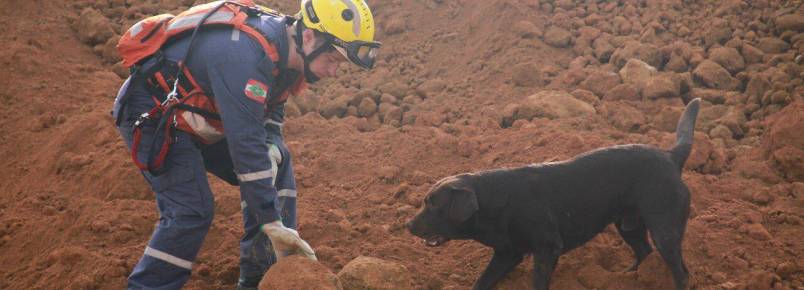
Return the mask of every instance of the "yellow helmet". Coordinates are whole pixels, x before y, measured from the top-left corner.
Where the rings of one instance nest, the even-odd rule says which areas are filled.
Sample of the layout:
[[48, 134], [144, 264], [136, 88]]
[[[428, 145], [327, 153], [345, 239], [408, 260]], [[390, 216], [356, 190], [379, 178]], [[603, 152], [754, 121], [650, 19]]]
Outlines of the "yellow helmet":
[[355, 64], [368, 69], [372, 68], [379, 48], [382, 44], [374, 41], [375, 25], [371, 11], [364, 0], [301, 0], [301, 10], [298, 15], [305, 27], [315, 30], [324, 34], [337, 50]]

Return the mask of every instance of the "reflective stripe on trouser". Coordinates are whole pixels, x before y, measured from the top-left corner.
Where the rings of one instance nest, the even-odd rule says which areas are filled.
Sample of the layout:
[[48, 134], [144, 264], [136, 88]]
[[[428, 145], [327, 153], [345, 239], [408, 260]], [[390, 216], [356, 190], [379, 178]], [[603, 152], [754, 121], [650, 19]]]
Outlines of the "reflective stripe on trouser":
[[[276, 260], [270, 241], [267, 236], [259, 230], [259, 224], [244, 212], [244, 227], [245, 233], [240, 243], [240, 281], [243, 286], [256, 286], [264, 274]], [[283, 142], [276, 137], [274, 142], [281, 155], [280, 161], [272, 156], [272, 165], [277, 163], [276, 170], [275, 186], [278, 193], [278, 203], [283, 224], [287, 227], [295, 229], [297, 225], [296, 216], [296, 186], [290, 154]], [[246, 203], [240, 206], [248, 206]]]
[[[161, 215], [142, 257], [133, 270], [128, 279], [128, 289], [180, 289], [190, 277], [192, 265], [212, 222], [214, 213], [213, 196], [208, 184], [201, 153], [187, 133], [176, 131], [176, 142], [172, 144], [165, 163], [165, 172], [156, 177], [147, 172], [141, 172], [156, 194], [157, 207]], [[154, 127], [147, 123], [143, 128], [141, 147], [145, 153], [151, 143], [154, 133]], [[130, 149], [132, 137], [131, 125], [124, 121], [118, 129]], [[147, 158], [143, 153], [140, 160]]]

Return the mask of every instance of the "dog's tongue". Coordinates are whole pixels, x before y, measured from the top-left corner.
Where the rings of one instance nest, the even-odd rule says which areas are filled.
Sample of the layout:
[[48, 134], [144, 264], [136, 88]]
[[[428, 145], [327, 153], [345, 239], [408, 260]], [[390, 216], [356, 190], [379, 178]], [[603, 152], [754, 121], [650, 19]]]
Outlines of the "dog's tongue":
[[434, 247], [438, 246], [446, 242], [446, 238], [439, 236], [435, 236], [433, 237], [427, 238], [425, 241], [427, 246]]

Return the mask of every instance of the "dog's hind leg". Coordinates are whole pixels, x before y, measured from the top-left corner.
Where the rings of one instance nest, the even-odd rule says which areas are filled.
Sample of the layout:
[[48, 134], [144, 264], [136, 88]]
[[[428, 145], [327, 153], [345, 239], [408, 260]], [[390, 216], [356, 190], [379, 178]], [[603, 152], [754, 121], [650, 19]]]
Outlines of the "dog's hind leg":
[[681, 290], [686, 288], [689, 276], [688, 270], [684, 263], [682, 255], [682, 242], [689, 212], [689, 192], [685, 185], [681, 184], [680, 185], [670, 186], [675, 192], [669, 193], [664, 197], [675, 197], [666, 200], [663, 207], [657, 208], [653, 208], [657, 211], [652, 212], [644, 217], [655, 246], [670, 269], [672, 273], [676, 288]]
[[633, 265], [626, 270], [628, 272], [637, 270], [637, 268], [647, 255], [652, 252], [652, 248], [647, 240], [647, 228], [641, 219], [634, 214], [628, 214], [621, 219], [615, 222], [617, 230], [621, 236], [631, 248], [633, 250], [635, 257], [635, 261]]

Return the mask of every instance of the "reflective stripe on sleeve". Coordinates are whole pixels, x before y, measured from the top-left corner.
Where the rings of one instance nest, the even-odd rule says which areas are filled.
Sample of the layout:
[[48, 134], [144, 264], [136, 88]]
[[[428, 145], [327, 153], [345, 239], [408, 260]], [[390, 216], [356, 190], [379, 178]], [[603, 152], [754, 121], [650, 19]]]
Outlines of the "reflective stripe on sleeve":
[[192, 270], [192, 262], [182, 259], [161, 251], [154, 249], [150, 247], [146, 247], [144, 254], [171, 264], [188, 270]]
[[258, 180], [267, 178], [271, 178], [275, 176], [275, 173], [271, 170], [263, 170], [265, 171], [261, 171], [244, 174], [237, 174], [237, 177], [240, 182], [246, 182]]

